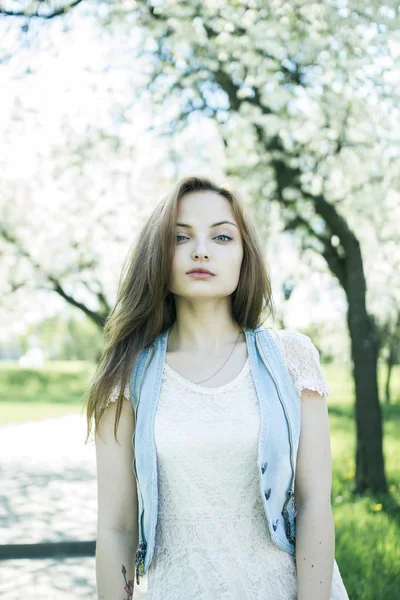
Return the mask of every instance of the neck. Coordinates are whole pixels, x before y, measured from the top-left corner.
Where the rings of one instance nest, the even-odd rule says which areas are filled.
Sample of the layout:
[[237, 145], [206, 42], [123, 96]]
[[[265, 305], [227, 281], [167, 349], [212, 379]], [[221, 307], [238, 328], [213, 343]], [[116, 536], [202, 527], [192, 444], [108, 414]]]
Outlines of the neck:
[[177, 320], [170, 328], [168, 336], [168, 346], [167, 350], [170, 352], [203, 352], [213, 354], [217, 354], [228, 347], [232, 347], [235, 343], [242, 341], [244, 334], [239, 324], [232, 320], [223, 324], [215, 320], [209, 323], [197, 324], [195, 322], [183, 323]]

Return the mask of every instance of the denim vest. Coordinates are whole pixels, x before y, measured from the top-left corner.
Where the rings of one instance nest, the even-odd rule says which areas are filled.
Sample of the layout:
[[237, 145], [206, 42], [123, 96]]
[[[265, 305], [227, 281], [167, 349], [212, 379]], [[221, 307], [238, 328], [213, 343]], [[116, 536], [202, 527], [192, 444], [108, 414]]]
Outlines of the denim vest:
[[[260, 427], [257, 463], [259, 471], [259, 488], [272, 541], [281, 549], [295, 555], [296, 527], [296, 507], [294, 495], [295, 468], [300, 432], [301, 413], [299, 396], [279, 350], [267, 328], [262, 326], [255, 329], [243, 328], [246, 338], [250, 367], [260, 407]], [[147, 573], [153, 557], [158, 509], [157, 457], [154, 436], [154, 427], [157, 402], [159, 396], [166, 353], [169, 329], [158, 336], [153, 344], [141, 350], [135, 363], [130, 380], [131, 397], [136, 417], [136, 426], [132, 441], [134, 451], [133, 470], [137, 481], [139, 545], [136, 554], [136, 583], [140, 583], [140, 577]]]

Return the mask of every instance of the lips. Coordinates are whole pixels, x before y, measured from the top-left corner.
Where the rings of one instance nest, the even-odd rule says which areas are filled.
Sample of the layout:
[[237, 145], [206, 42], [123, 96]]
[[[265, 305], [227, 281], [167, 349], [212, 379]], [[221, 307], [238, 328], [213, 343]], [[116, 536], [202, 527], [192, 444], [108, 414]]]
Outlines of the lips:
[[200, 273], [212, 275], [216, 275], [214, 273], [207, 269], [197, 268], [199, 269], [193, 269], [188, 271], [187, 274], [194, 273]]

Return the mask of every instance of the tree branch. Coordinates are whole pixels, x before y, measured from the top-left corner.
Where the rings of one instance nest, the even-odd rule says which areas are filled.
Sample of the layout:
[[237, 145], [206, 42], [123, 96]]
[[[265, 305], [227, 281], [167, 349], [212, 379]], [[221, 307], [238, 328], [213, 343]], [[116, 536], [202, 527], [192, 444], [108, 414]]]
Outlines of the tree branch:
[[41, 5], [43, 6], [44, 2], [38, 2], [36, 11], [31, 12], [32, 2], [29, 2], [28, 5], [29, 10], [9, 10], [1, 6], [0, 7], [0, 15], [2, 14], [6, 16], [18, 17], [33, 18], [37, 18], [45, 20], [50, 19], [66, 14], [70, 10], [82, 2], [84, 0], [75, 0], [69, 4], [54, 10], [50, 13], [44, 14], [40, 14], [39, 10]]

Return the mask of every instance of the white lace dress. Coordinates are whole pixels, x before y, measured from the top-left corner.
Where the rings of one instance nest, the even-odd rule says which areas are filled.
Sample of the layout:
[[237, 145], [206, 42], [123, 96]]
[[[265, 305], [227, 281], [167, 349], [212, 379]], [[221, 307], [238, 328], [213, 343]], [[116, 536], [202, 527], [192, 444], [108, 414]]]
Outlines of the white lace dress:
[[[234, 380], [217, 388], [207, 388], [188, 381], [166, 364], [156, 414], [155, 426], [158, 472], [159, 500], [154, 556], [147, 575], [140, 582], [138, 597], [152, 600], [297, 600], [296, 570], [293, 556], [277, 547], [271, 540], [260, 495], [257, 462], [258, 438], [260, 422], [259, 405], [251, 374], [249, 360]], [[299, 394], [305, 387], [329, 396], [329, 391], [319, 361], [318, 351], [307, 336], [287, 329], [271, 331], [282, 353]], [[335, 559], [330, 600], [349, 600]]]

